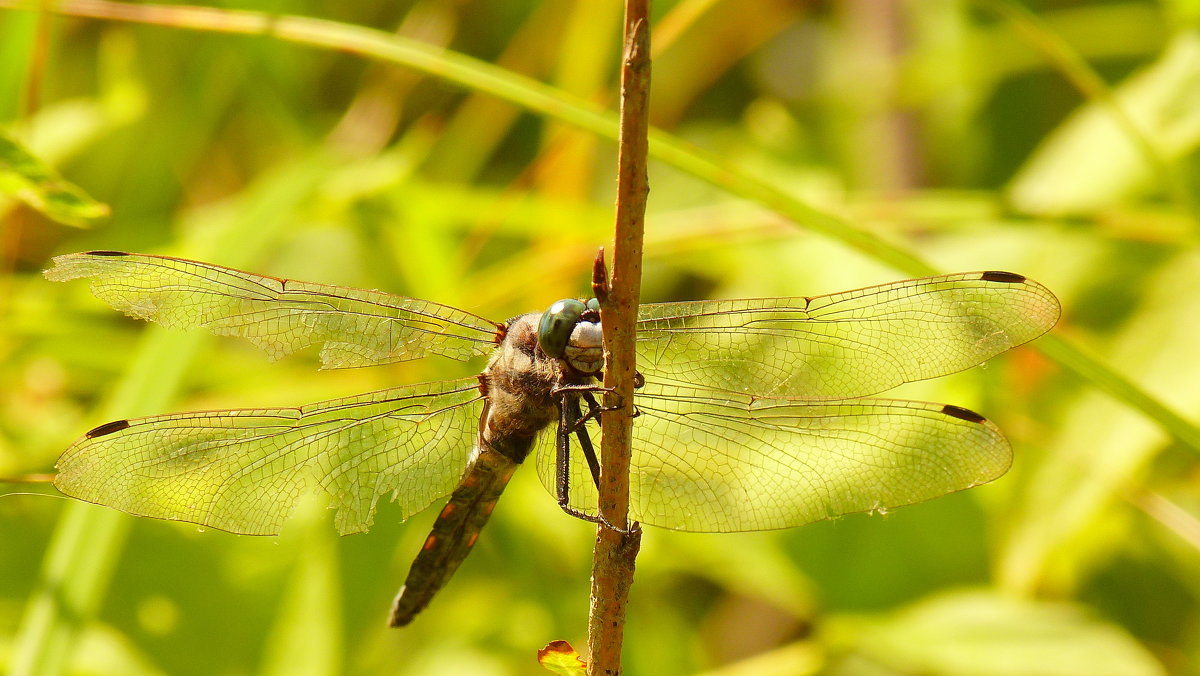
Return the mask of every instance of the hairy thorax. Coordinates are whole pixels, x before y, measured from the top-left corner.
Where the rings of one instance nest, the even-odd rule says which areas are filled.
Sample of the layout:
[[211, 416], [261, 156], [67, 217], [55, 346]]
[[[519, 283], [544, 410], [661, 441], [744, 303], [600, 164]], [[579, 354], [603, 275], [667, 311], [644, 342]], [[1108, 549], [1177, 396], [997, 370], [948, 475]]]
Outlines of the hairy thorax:
[[584, 384], [593, 380], [590, 376], [575, 375], [564, 363], [545, 354], [538, 345], [537, 332], [540, 313], [520, 315], [509, 322], [505, 337], [495, 351], [481, 377], [489, 401], [481, 422], [481, 443], [503, 453], [516, 462], [523, 461], [536, 434], [558, 419], [559, 409], [552, 392], [557, 386]]

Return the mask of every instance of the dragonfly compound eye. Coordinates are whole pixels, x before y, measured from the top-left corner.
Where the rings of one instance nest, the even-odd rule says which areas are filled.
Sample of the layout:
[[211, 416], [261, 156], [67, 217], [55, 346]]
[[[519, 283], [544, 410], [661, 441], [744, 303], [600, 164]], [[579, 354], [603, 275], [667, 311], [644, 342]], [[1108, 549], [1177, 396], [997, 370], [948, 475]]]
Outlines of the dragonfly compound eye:
[[575, 299], [564, 299], [556, 302], [542, 315], [538, 331], [538, 342], [544, 352], [551, 357], [560, 358], [564, 356], [567, 344], [574, 328], [587, 307], [583, 302]]

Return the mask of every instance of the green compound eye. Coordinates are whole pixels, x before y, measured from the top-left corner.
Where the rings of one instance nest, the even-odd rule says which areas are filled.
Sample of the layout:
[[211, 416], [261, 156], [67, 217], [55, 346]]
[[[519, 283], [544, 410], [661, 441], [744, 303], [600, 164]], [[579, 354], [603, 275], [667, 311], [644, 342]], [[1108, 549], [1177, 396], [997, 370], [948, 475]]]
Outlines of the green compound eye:
[[599, 302], [596, 298], [592, 298], [587, 301], [587, 307], [589, 310], [600, 311], [600, 306]]
[[539, 325], [538, 336], [538, 342], [544, 352], [551, 357], [562, 358], [572, 331], [582, 315], [589, 308], [582, 302], [575, 299], [564, 299], [556, 302], [543, 314]]

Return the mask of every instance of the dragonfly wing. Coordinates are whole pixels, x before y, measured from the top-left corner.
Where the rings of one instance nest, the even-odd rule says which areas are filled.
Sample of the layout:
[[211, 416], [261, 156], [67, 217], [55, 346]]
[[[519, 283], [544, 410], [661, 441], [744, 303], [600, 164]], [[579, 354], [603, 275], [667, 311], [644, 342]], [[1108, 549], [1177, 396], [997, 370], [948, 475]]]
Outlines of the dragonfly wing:
[[488, 353], [495, 345], [496, 325], [480, 317], [452, 307], [380, 292], [280, 279], [178, 258], [114, 252], [89, 252], [58, 256], [44, 276], [56, 282], [89, 277], [94, 295], [125, 314], [176, 328], [205, 327], [217, 334], [245, 338], [265, 351], [273, 361], [310, 345], [320, 344], [323, 368], [357, 367], [414, 359], [432, 353], [460, 359]]
[[149, 517], [192, 522], [236, 533], [260, 535], [277, 534], [300, 498], [317, 490], [329, 495], [339, 533], [363, 532], [371, 525], [378, 497], [389, 493], [401, 504], [404, 519], [454, 489], [474, 447], [483, 402], [475, 377], [406, 386], [294, 408], [243, 409], [183, 413], [112, 422], [94, 429], [68, 449], [59, 460], [55, 486], [72, 497]]
[[[875, 399], [817, 403], [793, 398], [767, 398], [650, 381], [637, 393], [630, 481], [630, 518], [664, 528], [696, 532], [734, 532], [785, 528], [851, 513], [888, 510], [992, 481], [1003, 474], [1011, 464], [1011, 449], [997, 427], [977, 414], [957, 407], [921, 402]], [[572, 454], [572, 505], [588, 513], [596, 513], [596, 492], [584, 462]], [[553, 492], [553, 447], [547, 443], [538, 465], [544, 485]]]
[[640, 306], [638, 325], [638, 369], [648, 377], [773, 397], [801, 397], [815, 400], [842, 399], [876, 394], [903, 383], [937, 377], [969, 368], [1048, 331], [1056, 323], [1060, 310], [1056, 297], [1041, 285], [1015, 273], [972, 272], [910, 280], [823, 296], [653, 304]]

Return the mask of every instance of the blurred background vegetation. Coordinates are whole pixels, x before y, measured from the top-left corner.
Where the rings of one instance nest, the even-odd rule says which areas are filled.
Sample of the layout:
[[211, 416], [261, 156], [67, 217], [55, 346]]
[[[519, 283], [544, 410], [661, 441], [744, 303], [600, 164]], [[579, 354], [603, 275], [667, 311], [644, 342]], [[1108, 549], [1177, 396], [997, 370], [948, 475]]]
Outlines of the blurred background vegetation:
[[[1187, 421], [1200, 413], [1200, 265], [1196, 146], [1200, 138], [1200, 5], [1193, 0], [958, 1], [659, 0], [655, 3], [653, 123], [658, 127], [647, 234], [643, 301], [824, 293], [913, 276], [918, 258], [939, 271], [1010, 269], [1044, 282], [1063, 300], [1064, 317], [1044, 348], [1024, 347], [969, 372], [905, 388], [896, 395], [956, 403], [982, 412], [1004, 429], [1015, 449], [1014, 469], [995, 484], [879, 516], [854, 516], [788, 531], [720, 536], [647, 531], [629, 609], [626, 674], [1200, 674], [1200, 434]], [[189, 409], [297, 404], [480, 369], [435, 358], [390, 367], [317, 373], [311, 353], [273, 364], [244, 343], [148, 327], [107, 309], [80, 284], [50, 284], [39, 275], [56, 253], [112, 248], [184, 256], [281, 276], [371, 288], [445, 302], [499, 320], [586, 291], [591, 257], [611, 236], [615, 160], [611, 118], [593, 112], [614, 107], [622, 9], [616, 1], [219, 2], [209, 19], [234, 27], [246, 9], [270, 13], [279, 35], [242, 35], [173, 26], [179, 14], [158, 14], [155, 25], [23, 11], [20, 0], [0, 0], [0, 119], [7, 134], [112, 210], [85, 228], [59, 224], [14, 199], [0, 203], [0, 476], [51, 471], [56, 455], [86, 429], [113, 418]], [[0, 672], [30, 674], [535, 674], [534, 650], [558, 637], [583, 647], [593, 527], [563, 515], [529, 470], [518, 474], [473, 554], [434, 604], [406, 630], [385, 629], [386, 610], [434, 515], [426, 512], [403, 524], [384, 506], [371, 533], [338, 539], [322, 510], [298, 515], [281, 537], [252, 538], [133, 517], [51, 496], [52, 489], [7, 484], [0, 505]], [[290, 14], [321, 19], [324, 33], [285, 34]], [[1081, 375], [1106, 367], [1126, 378], [1104, 389]], [[64, 3], [77, 14], [113, 13], [111, 4]]]

